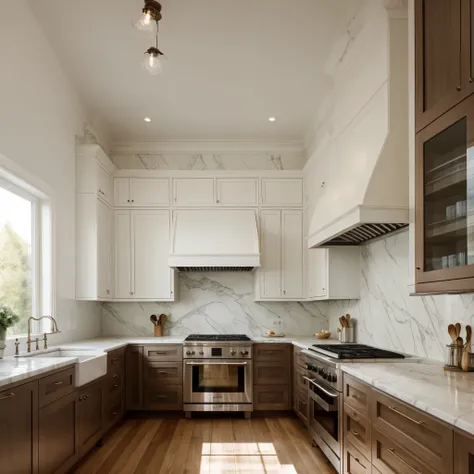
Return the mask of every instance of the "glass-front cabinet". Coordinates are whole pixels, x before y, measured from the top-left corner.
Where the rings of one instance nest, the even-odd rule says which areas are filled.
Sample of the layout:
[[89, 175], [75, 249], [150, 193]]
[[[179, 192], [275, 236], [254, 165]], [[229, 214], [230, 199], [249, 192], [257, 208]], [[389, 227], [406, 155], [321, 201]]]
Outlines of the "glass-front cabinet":
[[416, 186], [415, 227], [416, 289], [417, 293], [458, 293], [474, 291], [474, 97], [471, 97], [446, 113], [417, 134], [416, 143]]

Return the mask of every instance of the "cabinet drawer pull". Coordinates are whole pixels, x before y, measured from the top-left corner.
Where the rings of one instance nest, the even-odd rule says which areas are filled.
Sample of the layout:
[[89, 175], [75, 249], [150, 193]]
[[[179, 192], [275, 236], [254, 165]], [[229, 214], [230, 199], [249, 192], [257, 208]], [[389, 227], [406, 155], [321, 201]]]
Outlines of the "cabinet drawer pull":
[[388, 451], [396, 458], [407, 467], [417, 474], [422, 474], [422, 472], [412, 466], [407, 462], [400, 456], [397, 454], [394, 448], [389, 448]]
[[0, 402], [2, 400], [13, 398], [15, 395], [15, 393], [11, 392], [10, 393], [0, 398]]
[[167, 399], [167, 395], [157, 395], [156, 398], [159, 399]]
[[161, 375], [166, 375], [169, 373], [165, 371], [158, 371], [158, 374]]
[[115, 374], [111, 377], [114, 378], [118, 378], [118, 374]]
[[423, 423], [424, 422], [420, 421], [414, 419], [402, 412], [394, 406], [389, 406], [389, 409], [400, 415], [406, 419], [418, 425], [422, 425]]
[[359, 432], [358, 432], [354, 430], [350, 430], [350, 431], [353, 435], [357, 437], [359, 436]]
[[150, 354], [162, 355], [166, 355], [169, 353], [166, 351], [153, 351], [155, 352], [150, 352]]
[[64, 384], [64, 381], [58, 381], [54, 382], [54, 385], [59, 386]]
[[111, 360], [111, 364], [117, 364], [119, 360], [118, 358], [115, 358]]
[[117, 416], [118, 414], [118, 412], [112, 412], [113, 417], [114, 416]]
[[119, 384], [115, 384], [114, 383], [113, 388], [115, 388], [119, 387]]

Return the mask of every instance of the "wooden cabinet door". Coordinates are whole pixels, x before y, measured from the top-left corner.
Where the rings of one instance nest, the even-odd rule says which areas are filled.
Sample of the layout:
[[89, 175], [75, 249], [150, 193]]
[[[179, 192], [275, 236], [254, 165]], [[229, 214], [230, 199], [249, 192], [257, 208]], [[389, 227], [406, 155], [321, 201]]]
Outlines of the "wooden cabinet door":
[[474, 93], [474, 0], [462, 0], [462, 8], [461, 12], [462, 24], [462, 75], [465, 86], [465, 95], [470, 95]]
[[78, 403], [78, 411], [79, 451], [82, 456], [92, 449], [102, 435], [103, 386], [103, 382], [99, 381], [83, 389], [79, 392]]
[[136, 299], [147, 299], [154, 300], [171, 298], [171, 288], [172, 272], [168, 264], [170, 231], [169, 210], [134, 210], [131, 215], [132, 237], [132, 260], [133, 264], [132, 281], [132, 297]]
[[260, 296], [263, 298], [281, 298], [282, 294], [281, 267], [281, 211], [277, 210], [265, 210], [261, 212], [261, 227], [260, 231], [261, 249], [261, 262], [262, 266], [259, 270], [260, 286]]
[[173, 179], [173, 201], [175, 206], [192, 207], [209, 206], [215, 204], [214, 189], [214, 178], [181, 178], [179, 179]]
[[416, 79], [416, 129], [419, 131], [458, 103], [464, 98], [463, 91], [464, 81], [461, 64], [461, 0], [416, 0], [415, 7], [415, 39], [416, 57], [415, 61]]
[[132, 287], [131, 283], [132, 271], [132, 262], [131, 223], [131, 216], [130, 211], [122, 210], [114, 212], [115, 246], [115, 299], [128, 299], [132, 297]]
[[285, 178], [263, 178], [262, 181], [261, 204], [264, 206], [285, 207], [297, 207], [302, 206], [303, 200], [303, 186], [302, 179], [297, 178], [293, 179]]
[[112, 253], [112, 234], [111, 230], [112, 212], [108, 207], [108, 206], [99, 200], [97, 200], [97, 220], [98, 218], [97, 227], [97, 272], [98, 276], [97, 281], [97, 294], [99, 298], [111, 298], [112, 294], [112, 276], [111, 274], [113, 266], [112, 262], [113, 258]]
[[169, 206], [170, 194], [169, 183], [169, 179], [141, 178], [130, 178], [130, 205], [133, 207], [158, 207]]
[[302, 211], [296, 210], [284, 210], [281, 217], [282, 229], [282, 293], [284, 298], [301, 298], [304, 292], [303, 257], [303, 218]]
[[38, 452], [37, 448], [38, 424], [38, 382], [36, 381], [0, 392], [0, 461], [7, 474], [38, 474]]
[[258, 206], [258, 179], [254, 178], [216, 178], [216, 203], [222, 206]]
[[77, 408], [78, 398], [76, 392], [73, 392], [68, 395], [42, 408], [39, 413], [39, 474], [60, 474], [68, 472], [78, 459], [79, 451], [77, 417]]
[[463, 435], [455, 431], [454, 436], [454, 474], [474, 474], [474, 438], [467, 435]]
[[130, 196], [130, 178], [114, 178], [114, 202], [116, 207], [125, 206], [130, 206], [131, 197]]
[[430, 293], [465, 292], [474, 290], [474, 242], [472, 234], [469, 230], [473, 224], [474, 202], [472, 198], [474, 187], [472, 164], [474, 160], [474, 96], [471, 96], [417, 134], [416, 139], [415, 184], [415, 233], [416, 291], [422, 293]]
[[144, 346], [130, 346], [127, 348], [126, 367], [126, 406], [127, 410], [143, 410], [143, 368], [144, 360], [143, 356]]
[[278, 385], [289, 384], [290, 376], [289, 360], [282, 362], [279, 361], [275, 362], [265, 362], [253, 361], [253, 382], [257, 385], [272, 385], [276, 384]]

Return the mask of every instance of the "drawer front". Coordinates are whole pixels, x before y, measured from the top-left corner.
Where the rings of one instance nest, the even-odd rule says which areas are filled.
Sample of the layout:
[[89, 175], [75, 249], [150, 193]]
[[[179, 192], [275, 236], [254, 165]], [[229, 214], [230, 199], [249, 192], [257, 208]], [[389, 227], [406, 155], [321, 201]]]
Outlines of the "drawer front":
[[39, 380], [39, 406], [43, 407], [73, 392], [75, 388], [75, 367], [70, 368], [45, 377]]
[[[372, 464], [382, 474], [434, 474], [437, 472], [405, 448], [396, 443], [372, 427], [371, 435], [372, 455]], [[452, 472], [452, 468], [451, 471], [438, 471], [443, 473]], [[440, 447], [444, 450], [445, 446]]]
[[105, 397], [114, 397], [118, 394], [124, 392], [125, 388], [125, 372], [122, 370], [115, 373], [108, 375], [105, 381]]
[[109, 352], [107, 356], [107, 370], [108, 374], [112, 372], [116, 373], [117, 370], [125, 370], [125, 358], [126, 348], [121, 348], [116, 350]]
[[176, 386], [163, 386], [161, 382], [159, 381], [152, 383], [148, 383], [145, 388], [144, 398], [145, 400], [145, 410], [182, 410], [182, 385]]
[[255, 385], [280, 385], [289, 384], [289, 366], [287, 363], [277, 362], [253, 362], [253, 380]]
[[437, 420], [387, 395], [374, 390], [372, 405], [372, 422], [374, 427], [383, 432], [400, 445], [405, 446], [420, 459], [431, 466], [435, 470], [444, 474], [452, 473], [453, 445], [453, 432], [452, 428]]
[[307, 426], [308, 422], [308, 416], [309, 410], [307, 390], [303, 392], [299, 391], [295, 391], [295, 407], [296, 413], [303, 423]]
[[146, 360], [151, 361], [182, 361], [182, 346], [178, 345], [166, 345], [162, 345], [154, 346], [144, 346], [144, 356]]
[[308, 381], [303, 377], [307, 376], [307, 371], [298, 367], [295, 367], [294, 374], [294, 386], [296, 390], [299, 390], [305, 392], [308, 390]]
[[294, 365], [303, 369], [306, 369], [306, 356], [302, 353], [302, 349], [298, 348], [299, 347], [294, 347]]
[[182, 385], [182, 362], [149, 362], [145, 368], [145, 376], [148, 381], [158, 381], [163, 384], [174, 385]]
[[344, 375], [344, 403], [350, 406], [362, 415], [368, 417], [369, 411], [370, 396], [372, 389], [369, 387], [346, 375]]
[[289, 410], [289, 389], [288, 385], [278, 386], [277, 385], [271, 386], [263, 385], [265, 386], [254, 386], [254, 410]]
[[262, 343], [258, 344], [253, 344], [253, 359], [256, 361], [268, 361], [273, 362], [280, 361], [289, 362], [289, 358], [291, 346], [290, 344], [274, 343]]
[[125, 400], [124, 393], [120, 393], [110, 398], [106, 401], [103, 411], [103, 419], [104, 431], [109, 429], [119, 421], [122, 417], [125, 411]]
[[344, 440], [350, 442], [354, 447], [360, 451], [365, 458], [371, 459], [370, 426], [369, 420], [358, 413], [351, 407], [345, 403], [344, 408]]
[[349, 474], [370, 474], [372, 471], [372, 467], [370, 462], [350, 443], [346, 442], [344, 448], [344, 454], [343, 452], [344, 460], [344, 473]]

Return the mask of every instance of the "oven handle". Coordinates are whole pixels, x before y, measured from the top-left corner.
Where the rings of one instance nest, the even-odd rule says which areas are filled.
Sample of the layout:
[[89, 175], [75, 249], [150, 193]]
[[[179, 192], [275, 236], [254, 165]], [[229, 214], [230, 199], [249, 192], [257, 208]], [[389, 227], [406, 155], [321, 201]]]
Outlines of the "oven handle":
[[248, 361], [238, 362], [217, 361], [201, 362], [187, 362], [186, 360], [185, 365], [197, 366], [212, 365], [237, 365], [241, 366], [244, 365], [248, 365]]
[[307, 380], [307, 381], [315, 386], [327, 395], [333, 398], [337, 398], [339, 395], [340, 394], [336, 392], [336, 393], [328, 391], [327, 389], [315, 382], [315, 379], [311, 379], [305, 376], [302, 377]]

